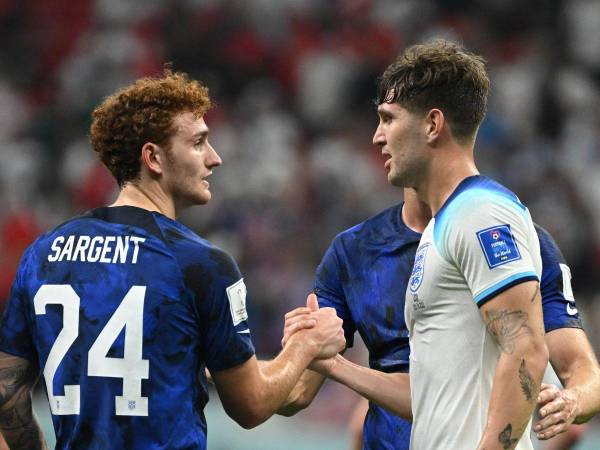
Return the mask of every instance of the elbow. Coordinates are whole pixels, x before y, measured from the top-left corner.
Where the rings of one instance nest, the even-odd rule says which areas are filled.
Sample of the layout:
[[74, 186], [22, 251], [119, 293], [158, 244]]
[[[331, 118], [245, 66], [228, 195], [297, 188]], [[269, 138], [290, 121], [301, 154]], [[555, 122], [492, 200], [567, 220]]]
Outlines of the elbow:
[[257, 412], [251, 410], [240, 412], [226, 411], [230, 418], [231, 418], [239, 425], [243, 428], [248, 430], [254, 428], [264, 422], [268, 417], [264, 417]]
[[306, 409], [310, 405], [312, 401], [312, 397], [302, 394], [290, 401], [283, 405], [277, 412], [277, 414], [287, 417], [291, 417], [293, 416], [302, 410]]
[[536, 338], [531, 340], [527, 348], [524, 356], [527, 361], [528, 368], [538, 373], [541, 381], [549, 361], [549, 351], [545, 341], [543, 338]]
[[259, 416], [260, 415], [255, 415], [249, 414], [242, 418], [236, 419], [236, 421], [243, 429], [249, 430], [254, 428], [263, 423], [266, 419]]
[[543, 370], [545, 370], [549, 362], [549, 350], [546, 343], [543, 337], [540, 341], [536, 343], [535, 353], [540, 363], [543, 367]]
[[240, 426], [245, 429], [252, 429], [266, 421], [272, 414], [260, 407], [260, 403], [254, 402], [249, 402], [245, 404], [238, 404], [234, 407], [225, 407], [225, 410], [229, 417], [233, 419]]

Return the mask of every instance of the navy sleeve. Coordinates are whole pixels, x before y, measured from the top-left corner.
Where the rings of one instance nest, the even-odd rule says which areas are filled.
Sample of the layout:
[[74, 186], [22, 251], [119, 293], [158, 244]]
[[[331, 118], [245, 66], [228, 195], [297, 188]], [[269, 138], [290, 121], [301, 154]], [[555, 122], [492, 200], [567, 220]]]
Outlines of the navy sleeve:
[[560, 250], [551, 235], [544, 229], [536, 225], [536, 229], [539, 238], [542, 261], [542, 277], [540, 286], [541, 292], [545, 331], [549, 332], [560, 328], [582, 328], [582, 322], [575, 304], [575, 300], [571, 286], [571, 273]]
[[34, 345], [29, 324], [29, 316], [28, 312], [30, 308], [23, 284], [24, 278], [23, 274], [27, 270], [28, 258], [32, 247], [30, 247], [23, 256], [16, 276], [12, 286], [10, 294], [0, 325], [0, 351], [27, 359], [28, 360], [37, 363], [37, 352]]
[[341, 275], [345, 269], [336, 252], [335, 247], [335, 240], [325, 254], [317, 269], [316, 274], [315, 287], [314, 291], [318, 298], [320, 307], [331, 307], [335, 309], [337, 314], [343, 321], [343, 325], [347, 347], [352, 347], [356, 330], [356, 326], [346, 300]]
[[207, 271], [202, 278], [202, 292], [196, 292], [198, 310], [200, 317], [204, 356], [205, 363], [210, 371], [219, 371], [228, 369], [244, 363], [254, 354], [254, 350], [247, 321], [246, 304], [246, 288], [241, 274], [235, 261], [224, 251], [214, 248], [210, 254], [209, 261], [203, 264]]

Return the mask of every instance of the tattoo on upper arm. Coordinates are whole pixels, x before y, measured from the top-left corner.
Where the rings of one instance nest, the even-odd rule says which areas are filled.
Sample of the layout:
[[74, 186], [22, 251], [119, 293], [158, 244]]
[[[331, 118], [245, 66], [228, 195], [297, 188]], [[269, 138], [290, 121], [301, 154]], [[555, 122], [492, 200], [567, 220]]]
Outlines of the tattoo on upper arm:
[[512, 426], [510, 422], [498, 436], [498, 440], [502, 445], [504, 450], [510, 449], [517, 443], [518, 439], [516, 438], [512, 438]]
[[533, 303], [535, 300], [537, 296], [539, 291], [540, 291], [540, 288], [539, 284], [538, 284], [534, 293], [530, 301], [530, 303]]
[[485, 312], [486, 328], [496, 339], [501, 348], [504, 353], [513, 354], [515, 347], [515, 341], [520, 337], [527, 335], [534, 335], [528, 323], [528, 314], [520, 310], [505, 310], [499, 311], [491, 310]]
[[523, 358], [519, 368], [519, 378], [522, 390], [524, 394], [527, 401], [531, 401], [533, 397], [533, 392], [535, 389], [534, 383], [530, 373], [529, 372], [526, 367], [526, 364]]

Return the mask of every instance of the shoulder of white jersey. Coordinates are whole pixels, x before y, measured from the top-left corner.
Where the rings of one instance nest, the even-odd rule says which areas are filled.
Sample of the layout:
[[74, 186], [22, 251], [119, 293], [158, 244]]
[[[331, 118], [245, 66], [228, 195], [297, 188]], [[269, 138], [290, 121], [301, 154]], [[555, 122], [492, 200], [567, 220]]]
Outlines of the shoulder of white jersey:
[[434, 242], [441, 255], [445, 257], [449, 233], [453, 227], [470, 227], [473, 223], [473, 219], [484, 215], [488, 215], [499, 218], [516, 215], [530, 220], [528, 209], [513, 192], [491, 179], [481, 176], [473, 176], [462, 181], [435, 216], [433, 224], [434, 228], [433, 232]]

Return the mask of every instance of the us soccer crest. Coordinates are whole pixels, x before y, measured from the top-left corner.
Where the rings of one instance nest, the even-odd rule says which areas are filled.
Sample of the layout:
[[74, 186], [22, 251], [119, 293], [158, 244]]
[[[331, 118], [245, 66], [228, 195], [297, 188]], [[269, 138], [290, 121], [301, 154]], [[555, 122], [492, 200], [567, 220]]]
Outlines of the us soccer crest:
[[409, 288], [412, 293], [416, 293], [422, 283], [424, 274], [424, 269], [425, 259], [430, 243], [426, 243], [419, 247], [416, 254], [414, 263], [411, 275], [409, 282]]

